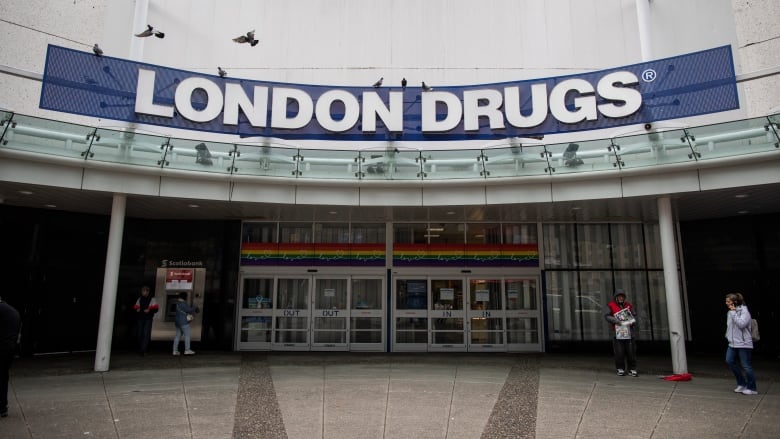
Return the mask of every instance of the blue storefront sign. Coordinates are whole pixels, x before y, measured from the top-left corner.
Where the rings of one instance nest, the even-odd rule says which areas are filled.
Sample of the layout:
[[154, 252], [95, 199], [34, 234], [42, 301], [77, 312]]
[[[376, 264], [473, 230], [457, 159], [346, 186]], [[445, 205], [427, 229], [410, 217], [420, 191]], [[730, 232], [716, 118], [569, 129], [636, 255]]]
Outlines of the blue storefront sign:
[[209, 75], [88, 53], [51, 45], [48, 49], [40, 102], [40, 108], [133, 123], [236, 135], [240, 137], [272, 137], [284, 139], [314, 139], [347, 141], [398, 140], [410, 141], [441, 140], [489, 140], [599, 129], [687, 117], [735, 109], [739, 107], [732, 53], [729, 46], [611, 69], [565, 76], [499, 83], [461, 86], [435, 86], [425, 90], [420, 86], [394, 87], [389, 86], [345, 87], [270, 82]]

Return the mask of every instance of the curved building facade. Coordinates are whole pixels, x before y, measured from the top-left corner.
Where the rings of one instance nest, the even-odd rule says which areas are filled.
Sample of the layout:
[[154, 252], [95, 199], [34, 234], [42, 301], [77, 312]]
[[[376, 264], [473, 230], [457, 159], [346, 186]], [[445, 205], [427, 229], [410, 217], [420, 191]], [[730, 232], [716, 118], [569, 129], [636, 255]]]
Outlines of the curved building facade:
[[756, 2], [580, 1], [528, 2], [295, 2], [94, 2], [55, 7], [41, 16], [35, 2], [9, 2], [0, 25], [13, 44], [4, 46], [0, 60], [2, 139], [0, 146], [0, 220], [6, 250], [2, 267], [9, 286], [2, 297], [24, 309], [27, 353], [71, 351], [130, 346], [133, 342], [132, 304], [141, 285], [151, 285], [162, 310], [154, 324], [153, 339], [172, 339], [170, 303], [180, 290], [204, 310], [195, 320], [195, 341], [207, 347], [240, 350], [434, 351], [536, 352], [598, 346], [612, 337], [602, 311], [616, 289], [626, 290], [639, 312], [638, 340], [673, 352], [677, 369], [684, 368], [685, 347], [719, 351], [723, 295], [743, 291], [766, 335], [778, 332], [773, 313], [777, 283], [769, 274], [777, 268], [780, 165], [778, 58], [774, 2]]

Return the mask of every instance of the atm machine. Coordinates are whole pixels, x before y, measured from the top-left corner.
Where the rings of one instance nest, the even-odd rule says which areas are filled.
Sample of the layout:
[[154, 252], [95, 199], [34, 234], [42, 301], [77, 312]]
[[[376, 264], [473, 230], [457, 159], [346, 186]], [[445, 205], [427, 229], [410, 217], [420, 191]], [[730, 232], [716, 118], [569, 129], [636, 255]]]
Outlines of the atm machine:
[[155, 287], [155, 298], [159, 306], [159, 312], [155, 315], [152, 327], [151, 340], [173, 340], [175, 336], [175, 324], [176, 304], [180, 292], [187, 292], [187, 300], [190, 305], [196, 306], [200, 309], [199, 313], [194, 314], [194, 319], [190, 322], [191, 328], [191, 341], [200, 341], [202, 332], [205, 280], [206, 268], [157, 268]]

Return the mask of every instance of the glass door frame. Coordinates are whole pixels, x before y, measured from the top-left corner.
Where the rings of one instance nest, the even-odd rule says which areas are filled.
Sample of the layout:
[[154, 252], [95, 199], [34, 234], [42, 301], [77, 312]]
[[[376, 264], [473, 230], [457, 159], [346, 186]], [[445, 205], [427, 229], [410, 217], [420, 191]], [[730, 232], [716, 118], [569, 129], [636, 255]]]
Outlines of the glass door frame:
[[[508, 276], [503, 279], [504, 290], [503, 291], [505, 315], [506, 320], [505, 327], [506, 346], [508, 352], [544, 352], [544, 334], [543, 330], [544, 318], [546, 314], [542, 308], [541, 287], [540, 275], [518, 275], [516, 276]], [[512, 299], [513, 291], [507, 289], [507, 281], [531, 281], [535, 283], [535, 293], [529, 291], [527, 295], [522, 292], [517, 291], [518, 298], [516, 300], [523, 302], [527, 301], [535, 303], [535, 308], [510, 308], [508, 302]], [[526, 343], [513, 343], [509, 340], [515, 337], [514, 333], [511, 337], [509, 332], [525, 332], [526, 337], [530, 336], [531, 340], [536, 334], [536, 342], [530, 341]], [[525, 328], [515, 330], [512, 326], [511, 320], [524, 321], [531, 323], [535, 319], [536, 324], [534, 328], [532, 324], [525, 324]], [[527, 297], [518, 297], [522, 294]]]
[[[447, 276], [430, 276], [428, 280], [430, 298], [428, 303], [429, 331], [429, 340], [428, 351], [435, 352], [463, 352], [467, 350], [467, 323], [465, 310], [467, 291], [466, 280], [462, 273], [457, 275]], [[460, 343], [449, 342], [437, 343], [437, 336], [456, 336], [460, 334], [461, 339]], [[458, 307], [457, 287], [453, 287], [455, 282], [460, 283], [460, 306]], [[446, 327], [459, 321], [460, 329], [450, 329]], [[448, 286], [437, 287], [441, 282], [449, 282]], [[451, 299], [448, 295], [453, 294]]]
[[[314, 280], [312, 275], [308, 273], [303, 273], [299, 274], [280, 274], [275, 277], [273, 320], [273, 332], [271, 344], [273, 350], [292, 351], [307, 351], [311, 350], [312, 337], [312, 311], [313, 301], [312, 297], [314, 289]], [[303, 302], [306, 307], [289, 306], [282, 308], [276, 305], [281, 304], [280, 293], [280, 285], [284, 280], [302, 281], [306, 281], [306, 297]], [[291, 318], [292, 319], [305, 318], [306, 318], [306, 328], [279, 328], [279, 319]], [[294, 341], [276, 341], [283, 333], [306, 333], [306, 342]]]
[[[319, 275], [313, 274], [310, 301], [310, 327], [309, 342], [311, 351], [349, 351], [349, 344], [350, 330], [349, 326], [350, 318], [350, 300], [351, 275]], [[329, 302], [331, 288], [324, 288], [322, 297], [318, 297], [323, 281], [340, 281], [344, 281], [343, 298], [340, 291], [331, 291], [336, 304], [329, 307], [318, 307], [320, 299]], [[317, 342], [317, 336], [330, 334], [335, 335], [341, 333], [343, 342]], [[343, 321], [343, 326], [335, 329], [329, 328], [317, 328], [317, 319], [322, 319], [323, 323]]]
[[[240, 273], [239, 278], [239, 286], [238, 297], [236, 301], [236, 334], [234, 346], [236, 350], [271, 350], [274, 333], [273, 327], [274, 323], [273, 310], [276, 287], [276, 276], [272, 274], [252, 274]], [[258, 294], [251, 297], [245, 297], [246, 293], [247, 280], [263, 280], [270, 281], [270, 294]], [[265, 340], [251, 340], [262, 336]], [[248, 341], [242, 341], [245, 337]]]
[[[541, 270], [537, 268], [520, 267], [515, 268], [487, 269], [429, 268], [394, 269], [391, 280], [392, 292], [390, 296], [390, 319], [387, 327], [391, 338], [391, 352], [448, 351], [465, 350], [471, 352], [544, 352], [543, 320], [544, 316], [541, 294]], [[433, 282], [439, 280], [463, 280], [463, 311], [465, 347], [433, 343], [434, 332], [432, 323], [436, 318], [449, 317], [451, 314], [441, 314], [447, 310], [436, 309]], [[477, 279], [496, 281], [500, 283], [498, 300], [502, 302], [499, 310], [471, 310], [471, 281]], [[424, 309], [398, 309], [398, 280], [417, 280], [426, 282], [426, 303]], [[501, 319], [501, 335], [503, 343], [472, 343], [472, 318], [490, 317], [486, 312]], [[535, 282], [536, 290], [532, 292], [534, 309], [508, 309], [507, 282], [513, 280], [527, 280]], [[426, 319], [428, 343], [398, 343], [398, 318]], [[523, 329], [530, 334], [536, 333], [536, 342], [526, 343], [510, 343], [510, 332], [517, 332], [516, 328], [508, 326], [513, 319], [530, 321], [530, 326]]]
[[[353, 350], [364, 351], [384, 351], [387, 337], [386, 294], [386, 270], [373, 268], [368, 269], [360, 267], [323, 267], [316, 269], [281, 267], [244, 267], [239, 273], [239, 287], [236, 300], [236, 334], [234, 344], [236, 350], [320, 351], [328, 350], [343, 351]], [[317, 281], [324, 279], [345, 279], [347, 291], [344, 307], [337, 310], [345, 320], [345, 343], [314, 343], [315, 327], [315, 298]], [[308, 308], [279, 308], [279, 280], [296, 279], [308, 281], [306, 303]], [[352, 308], [351, 292], [353, 280], [376, 280], [382, 285], [378, 303], [379, 309]], [[307, 317], [306, 342], [276, 342], [277, 335], [281, 330], [277, 326], [279, 317]], [[380, 341], [373, 343], [350, 343], [352, 336], [351, 317], [362, 318], [380, 318]], [[268, 298], [256, 299], [245, 298], [246, 279], [264, 279], [271, 282], [272, 290], [269, 308], [264, 308]], [[243, 335], [252, 332], [270, 331], [270, 337], [263, 341], [242, 341]], [[264, 324], [263, 319], [270, 319], [270, 328]]]
[[[467, 327], [466, 336], [467, 348], [469, 352], [506, 352], [506, 325], [504, 295], [504, 275], [494, 275], [476, 276], [470, 275], [466, 280], [467, 301], [466, 308]], [[498, 283], [498, 291], [484, 290], [472, 290], [472, 282], [478, 283], [482, 281], [489, 283]], [[500, 342], [488, 340], [482, 343], [474, 342], [474, 337], [477, 333], [500, 337]], [[496, 322], [500, 325], [500, 329], [493, 329], [488, 323], [485, 328], [475, 329], [476, 323], [481, 321], [485, 323]], [[476, 308], [475, 305], [487, 303], [489, 307], [495, 301], [492, 292], [496, 295], [499, 303], [497, 307]]]

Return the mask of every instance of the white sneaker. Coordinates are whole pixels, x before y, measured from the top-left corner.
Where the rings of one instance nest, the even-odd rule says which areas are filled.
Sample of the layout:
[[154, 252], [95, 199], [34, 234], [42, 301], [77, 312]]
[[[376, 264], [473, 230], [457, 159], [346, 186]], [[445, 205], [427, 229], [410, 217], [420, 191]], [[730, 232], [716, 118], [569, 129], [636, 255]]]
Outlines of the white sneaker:
[[617, 369], [617, 375], [620, 376], [625, 376], [625, 371], [622, 369]]
[[742, 393], [746, 388], [747, 387], [743, 386], [739, 385], [741, 386], [737, 386], [734, 390], [735, 393]]
[[195, 353], [194, 351], [190, 350], [185, 350], [184, 355], [194, 355]]
[[181, 355], [180, 354], [180, 352], [178, 351], [173, 351], [172, 355], [175, 356]]
[[741, 392], [741, 393], [745, 395], [757, 395], [758, 393], [757, 391], [748, 389], [746, 389]]

